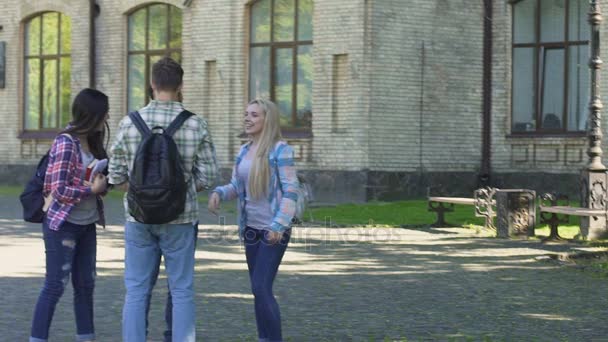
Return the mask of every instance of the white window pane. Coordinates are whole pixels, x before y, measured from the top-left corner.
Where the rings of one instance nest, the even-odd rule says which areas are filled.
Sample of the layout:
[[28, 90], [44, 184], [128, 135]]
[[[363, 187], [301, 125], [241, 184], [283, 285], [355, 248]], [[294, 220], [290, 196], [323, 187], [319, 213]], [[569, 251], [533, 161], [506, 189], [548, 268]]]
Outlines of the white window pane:
[[515, 4], [513, 10], [513, 43], [533, 43], [535, 40], [535, 36], [536, 0], [524, 0]]
[[569, 51], [569, 62], [568, 71], [569, 75], [568, 94], [568, 131], [582, 131], [586, 130], [586, 126], [588, 115], [588, 110], [587, 108], [589, 100], [590, 74], [587, 64], [589, 57], [589, 46], [579, 46], [571, 47]]
[[42, 55], [53, 55], [59, 52], [58, 45], [59, 47], [59, 13], [55, 12], [51, 12], [42, 14]]
[[128, 47], [129, 51], [138, 51], [145, 50], [145, 41], [146, 19], [146, 9], [144, 8], [137, 11], [129, 16], [128, 25]]
[[26, 47], [25, 55], [40, 55], [41, 33], [40, 29], [41, 21], [42, 16], [38, 16], [28, 22], [25, 27], [25, 49]]
[[57, 87], [58, 65], [58, 61], [53, 59], [54, 60], [44, 60], [43, 65], [43, 114], [43, 128], [56, 128], [57, 126], [58, 115], [57, 110], [58, 91]]
[[71, 120], [70, 99], [71, 101], [71, 62], [70, 57], [63, 57], [60, 61], [60, 103], [61, 121], [60, 126], [65, 127]]
[[539, 77], [543, 91], [542, 92], [542, 118], [541, 129], [546, 130], [558, 130], [563, 127], [562, 123], [564, 104], [563, 98], [564, 96], [564, 62], [565, 56], [564, 49], [545, 49], [541, 55], [541, 59], [539, 71]]
[[307, 45], [298, 47], [297, 66], [297, 97], [296, 126], [301, 127], [306, 127], [310, 128], [312, 125], [312, 94], [313, 74], [312, 45]]
[[71, 21], [70, 17], [63, 14], [61, 16], [61, 52], [62, 54], [66, 54], [71, 52]]
[[145, 90], [147, 85], [145, 85], [145, 59], [144, 55], [133, 55], [129, 57], [128, 66], [129, 70], [128, 81], [128, 107], [129, 111], [137, 110], [143, 107], [145, 103]]
[[256, 47], [250, 49], [250, 69], [249, 92], [250, 99], [259, 98], [263, 98], [270, 99], [270, 47]]
[[313, 4], [312, 0], [298, 0], [298, 40], [312, 40], [313, 26], [312, 22], [313, 14]]
[[587, 14], [589, 9], [589, 5], [587, 0], [570, 0], [569, 5], [569, 41], [584, 41], [590, 39], [590, 29], [589, 24], [587, 20]]
[[540, 37], [541, 42], [551, 42], [562, 41], [564, 40], [565, 24], [565, 0], [540, 0], [541, 14], [540, 23], [541, 28]]
[[170, 10], [171, 27], [170, 28], [170, 48], [181, 48], [182, 44], [182, 13], [181, 9], [173, 6], [169, 6]]
[[35, 130], [39, 129], [40, 103], [40, 59], [25, 59], [25, 83], [24, 87], [25, 91], [25, 130]]
[[168, 6], [163, 4], [160, 4], [149, 6], [148, 31], [148, 50], [164, 49], [168, 47]]
[[58, 54], [59, 30], [59, 14], [56, 12], [51, 12], [43, 14], [42, 19], [42, 55]]
[[512, 106], [513, 132], [531, 131], [535, 131], [535, 110], [534, 105], [535, 101], [534, 78], [534, 48], [515, 48], [513, 51], [513, 79], [512, 83], [513, 91], [512, 97], [513, 101]]
[[252, 6], [251, 11], [251, 43], [266, 42], [270, 42], [270, 8], [271, 0], [263, 0], [257, 2]]
[[293, 74], [292, 70], [293, 62], [293, 52], [292, 48], [282, 48], [276, 50], [275, 63], [274, 97], [280, 111], [280, 118], [281, 126], [292, 126], [292, 110], [293, 106], [292, 101]]
[[274, 0], [274, 11], [273, 34], [273, 41], [294, 41], [295, 24], [295, 0]]

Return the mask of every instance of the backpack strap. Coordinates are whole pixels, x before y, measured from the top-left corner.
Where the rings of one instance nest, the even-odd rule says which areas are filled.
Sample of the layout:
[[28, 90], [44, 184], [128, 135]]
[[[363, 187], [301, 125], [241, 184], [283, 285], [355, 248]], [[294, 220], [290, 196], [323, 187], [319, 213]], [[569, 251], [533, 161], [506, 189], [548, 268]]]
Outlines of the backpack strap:
[[130, 112], [128, 115], [135, 126], [144, 138], [151, 134], [151, 131], [145, 122], [141, 117], [137, 110], [133, 112]]
[[172, 136], [184, 123], [187, 119], [194, 115], [194, 114], [186, 110], [184, 110], [172, 121], [165, 131], [165, 134]]

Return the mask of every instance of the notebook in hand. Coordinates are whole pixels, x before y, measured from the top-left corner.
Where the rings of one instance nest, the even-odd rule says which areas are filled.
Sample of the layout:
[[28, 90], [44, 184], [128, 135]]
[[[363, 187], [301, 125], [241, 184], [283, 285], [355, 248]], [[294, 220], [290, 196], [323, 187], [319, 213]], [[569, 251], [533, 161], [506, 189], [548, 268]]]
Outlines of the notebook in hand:
[[90, 181], [88, 182], [93, 182], [94, 178], [98, 173], [102, 173], [107, 166], [109, 160], [105, 159], [100, 160], [94, 159], [87, 167], [85, 176], [85, 180]]

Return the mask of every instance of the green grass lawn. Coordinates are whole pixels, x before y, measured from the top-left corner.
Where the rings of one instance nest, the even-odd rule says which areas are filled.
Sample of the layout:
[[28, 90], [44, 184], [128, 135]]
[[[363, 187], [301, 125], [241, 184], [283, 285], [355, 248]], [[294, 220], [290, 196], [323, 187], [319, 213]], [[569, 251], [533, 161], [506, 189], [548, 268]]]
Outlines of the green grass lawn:
[[[351, 204], [314, 208], [310, 208], [304, 218], [309, 222], [311, 213], [313, 222], [323, 224], [329, 220], [336, 225], [389, 227], [413, 227], [433, 224], [436, 220], [436, 213], [427, 211], [428, 200], [410, 200], [394, 202], [372, 202], [364, 204]], [[482, 227], [484, 223], [484, 218], [475, 217], [474, 207], [469, 205], [454, 205], [454, 212], [445, 213], [445, 219], [450, 226], [477, 228]], [[571, 217], [569, 224], [560, 225], [559, 232], [562, 237], [569, 239], [574, 238], [580, 231], [578, 217]], [[549, 226], [538, 224], [540, 220], [538, 216], [535, 234], [539, 236], [549, 236]]]
[[21, 186], [6, 186], [2, 185], [4, 186], [0, 186], [0, 195], [3, 196], [11, 196], [18, 197], [21, 193], [23, 191], [23, 187]]
[[[427, 211], [427, 201], [424, 199], [393, 202], [371, 202], [364, 204], [345, 204], [333, 206], [310, 208], [305, 216], [305, 221], [309, 221], [312, 213], [312, 222], [323, 224], [329, 220], [334, 224], [342, 226], [410, 227], [429, 225], [436, 221], [436, 213]], [[484, 223], [484, 218], [475, 217], [473, 205], [454, 205], [454, 212], [444, 214], [449, 226], [477, 228], [482, 227]], [[572, 240], [579, 232], [579, 217], [571, 217], [569, 224], [560, 225], [559, 232], [562, 237]], [[23, 188], [16, 186], [0, 186], [0, 195], [18, 197]], [[549, 236], [549, 230], [548, 225], [540, 225], [537, 211], [537, 224], [535, 232], [536, 236]], [[125, 192], [116, 189], [108, 192], [107, 199], [112, 200], [121, 200]], [[222, 203], [222, 209], [235, 214], [234, 203]], [[198, 195], [199, 203], [206, 205], [208, 198], [208, 192], [203, 192]], [[575, 207], [579, 203], [571, 203]]]
[[[327, 207], [311, 208], [305, 216], [309, 221], [311, 211], [314, 222], [324, 222], [331, 218], [331, 222], [340, 225], [372, 225], [386, 227], [416, 226], [419, 225], [432, 224], [436, 219], [435, 213], [427, 211], [427, 200], [407, 200], [409, 201], [387, 202], [371, 202], [364, 204], [346, 204]], [[451, 225], [459, 226], [468, 225], [483, 225], [484, 219], [474, 216], [474, 207], [465, 205], [455, 205], [454, 212], [446, 214], [445, 219]]]

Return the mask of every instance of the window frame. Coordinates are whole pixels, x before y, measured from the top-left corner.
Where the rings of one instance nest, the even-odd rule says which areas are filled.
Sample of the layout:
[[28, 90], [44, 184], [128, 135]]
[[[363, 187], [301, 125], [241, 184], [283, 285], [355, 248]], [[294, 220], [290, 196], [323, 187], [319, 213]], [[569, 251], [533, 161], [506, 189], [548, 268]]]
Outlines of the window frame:
[[[269, 84], [269, 93], [271, 101], [276, 102], [275, 91], [276, 81], [275, 83], [276, 51], [279, 49], [291, 49], [292, 57], [292, 85], [291, 89], [292, 97], [291, 121], [289, 126], [281, 126], [282, 133], [287, 133], [290, 137], [307, 138], [311, 136], [312, 128], [312, 122], [310, 127], [296, 127], [297, 117], [298, 59], [298, 48], [302, 46], [309, 46], [313, 48], [314, 36], [312, 40], [298, 40], [299, 20], [299, 13], [298, 9], [300, 0], [294, 0], [294, 17], [293, 40], [289, 41], [275, 41], [274, 32], [274, 18], [275, 0], [264, 0], [270, 2], [270, 25], [269, 27], [270, 41], [261, 43], [253, 43], [253, 35], [254, 31], [251, 26], [253, 14], [253, 7], [262, 0], [255, 0], [250, 3], [248, 7], [249, 39], [248, 43], [247, 80], [247, 93], [248, 99], [252, 99], [252, 91], [250, 87], [251, 73], [251, 52], [253, 48], [261, 47], [265, 47], [269, 48], [269, 61], [270, 65]], [[312, 3], [314, 9], [314, 0]]]
[[[64, 53], [62, 49], [62, 18], [67, 18], [71, 21], [69, 16], [59, 11], [43, 11], [30, 16], [26, 18], [22, 21], [22, 61], [21, 76], [23, 77], [21, 83], [21, 94], [20, 98], [22, 102], [20, 106], [22, 115], [21, 130], [17, 138], [26, 139], [52, 139], [63, 129], [62, 125], [61, 100], [61, 64], [62, 58], [68, 58], [70, 67], [70, 85], [71, 83], [71, 77], [72, 49], [70, 36], [70, 52]], [[55, 127], [43, 128], [44, 116], [43, 97], [44, 85], [44, 61], [53, 61], [57, 62], [55, 87], [56, 91], [56, 99], [55, 103], [56, 111]], [[26, 97], [28, 93], [26, 87], [29, 74], [26, 68], [28, 60], [38, 60], [39, 64], [38, 111], [38, 121], [36, 129], [26, 128], [26, 116], [28, 115], [26, 108], [28, 100]], [[43, 44], [44, 14], [57, 13], [57, 53], [53, 54], [43, 54]], [[40, 17], [39, 32], [38, 53], [27, 53], [27, 47], [30, 41], [26, 28], [31, 22]], [[70, 98], [73, 96], [70, 87]]]
[[[509, 130], [511, 136], [539, 137], [558, 136], [565, 136], [580, 137], [586, 135], [587, 130], [568, 130], [568, 111], [569, 99], [568, 95], [570, 77], [569, 73], [570, 59], [570, 48], [580, 46], [590, 45], [590, 36], [588, 40], [570, 40], [570, 2], [580, 0], [564, 0], [564, 25], [563, 30], [564, 36], [561, 41], [541, 42], [541, 9], [540, 4], [541, 0], [511, 0], [511, 77], [511, 92], [510, 107], [511, 107], [510, 120], [511, 124]], [[562, 125], [561, 129], [542, 129], [542, 109], [544, 94], [544, 85], [539, 73], [541, 66], [540, 56], [553, 49], [564, 49], [564, 55], [563, 72], [564, 78], [563, 89], [563, 109], [560, 117]], [[514, 105], [513, 77], [516, 67], [514, 62], [515, 52], [515, 48], [532, 48], [534, 57], [533, 66], [534, 111], [533, 119], [536, 123], [533, 131], [515, 131], [513, 124]], [[535, 1], [534, 26], [534, 42], [530, 43], [514, 43], [515, 31], [515, 13], [514, 9], [515, 5], [524, 1]]]
[[[150, 76], [152, 64], [150, 62], [151, 58], [160, 56], [161, 57], [170, 56], [175, 53], [179, 54], [179, 58], [178, 63], [181, 63], [183, 56], [182, 48], [183, 46], [183, 40], [179, 48], [175, 48], [171, 47], [171, 26], [172, 20], [171, 15], [172, 11], [179, 10], [182, 17], [182, 26], [180, 34], [183, 39], [183, 10], [173, 4], [160, 2], [151, 2], [135, 8], [126, 15], [127, 42], [126, 43], [126, 85], [127, 89], [126, 94], [126, 107], [129, 111], [130, 105], [129, 100], [130, 96], [129, 69], [129, 60], [132, 55], [144, 55], [144, 107], [151, 101], [152, 90], [150, 84]], [[166, 48], [162, 49], [149, 49], [149, 34], [150, 30], [149, 26], [150, 8], [158, 5], [163, 5], [166, 9], [167, 19], [166, 44]], [[137, 13], [145, 9], [145, 27], [144, 50], [132, 50], [128, 47], [131, 40], [131, 33], [130, 18]]]

